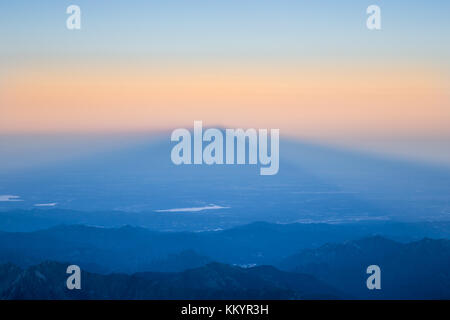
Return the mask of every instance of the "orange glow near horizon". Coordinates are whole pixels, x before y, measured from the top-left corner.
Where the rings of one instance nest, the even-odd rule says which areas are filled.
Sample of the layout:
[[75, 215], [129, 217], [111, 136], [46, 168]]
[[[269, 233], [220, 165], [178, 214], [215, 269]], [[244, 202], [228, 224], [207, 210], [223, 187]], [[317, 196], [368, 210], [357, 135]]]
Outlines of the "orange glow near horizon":
[[194, 120], [202, 120], [206, 126], [269, 128], [279, 128], [286, 134], [297, 136], [381, 135], [404, 135], [441, 136], [450, 134], [450, 103], [447, 79], [442, 79], [439, 74], [425, 69], [412, 71], [406, 68], [348, 67], [317, 68], [317, 66], [280, 68], [242, 66], [238, 68], [212, 67], [115, 67], [92, 66], [86, 70], [74, 68], [42, 69], [36, 68], [26, 71], [16, 72], [8, 78], [8, 82], [0, 85], [0, 132], [68, 132], [162, 130], [191, 126]]

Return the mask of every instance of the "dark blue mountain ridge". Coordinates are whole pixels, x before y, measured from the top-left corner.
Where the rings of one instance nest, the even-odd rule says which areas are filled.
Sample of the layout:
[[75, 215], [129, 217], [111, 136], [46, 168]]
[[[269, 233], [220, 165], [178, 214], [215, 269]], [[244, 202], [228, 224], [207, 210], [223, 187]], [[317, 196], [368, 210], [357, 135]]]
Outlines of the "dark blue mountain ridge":
[[1, 275], [4, 280], [0, 289], [0, 299], [109, 299], [246, 299], [334, 299], [339, 298], [339, 291], [328, 286], [310, 276], [283, 272], [271, 267], [242, 268], [216, 263], [211, 263], [199, 268], [177, 273], [140, 273], [131, 275], [119, 274], [113, 274], [103, 275], [82, 271], [81, 284], [81, 290], [67, 290], [66, 285], [67, 276], [66, 271], [68, 264], [47, 261], [38, 265], [32, 266], [18, 273], [18, 269], [11, 266], [0, 266], [0, 270], [6, 270]]
[[[271, 266], [263, 266], [244, 268], [218, 263], [209, 263], [204, 266], [179, 272], [143, 272], [132, 274], [98, 274], [82, 270], [82, 291], [68, 291], [64, 283], [67, 276], [65, 269], [69, 263], [45, 262], [27, 268], [23, 270], [11, 264], [0, 265], [0, 298], [5, 299], [328, 299], [345, 298], [368, 299], [450, 299], [450, 240], [440, 240], [426, 239], [404, 244], [377, 236], [338, 244], [327, 244], [317, 249], [306, 250], [287, 259], [281, 264], [283, 268], [291, 268], [291, 271], [281, 271]], [[366, 285], [366, 267], [375, 263], [381, 267], [381, 290], [367, 290]]]
[[[345, 293], [358, 297], [368, 299], [450, 299], [450, 239], [428, 239], [407, 243], [401, 243], [378, 236], [336, 244], [328, 244], [315, 249], [307, 249], [283, 260], [278, 266], [283, 270], [288, 270], [292, 272], [308, 273], [337, 288], [345, 288]], [[378, 265], [381, 270], [381, 290], [368, 290], [366, 286], [366, 268], [370, 265]]]
[[434, 238], [450, 238], [450, 223], [446, 222], [409, 223], [389, 222], [358, 222], [342, 224], [272, 224], [264, 222], [258, 222], [220, 231], [198, 232], [168, 232], [154, 231], [139, 227], [126, 226], [118, 228], [108, 228], [77, 225], [59, 226], [32, 232], [0, 232], [0, 263], [12, 262], [22, 267], [26, 267], [47, 260], [65, 262], [69, 261], [91, 271], [103, 273], [114, 272], [123, 272], [132, 273], [142, 271], [178, 271], [203, 265], [211, 260], [229, 264], [250, 265], [273, 264], [304, 249], [312, 249], [331, 242], [341, 242], [379, 235], [404, 242], [416, 241], [425, 237]]

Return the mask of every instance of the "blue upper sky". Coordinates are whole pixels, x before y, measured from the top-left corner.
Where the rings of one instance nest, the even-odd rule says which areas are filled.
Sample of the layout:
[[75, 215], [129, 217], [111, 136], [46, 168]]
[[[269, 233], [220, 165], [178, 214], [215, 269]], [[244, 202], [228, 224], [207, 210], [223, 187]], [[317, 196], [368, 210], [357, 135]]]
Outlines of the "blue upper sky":
[[[235, 1], [135, 1], [84, 1], [19, 1], [1, 2], [0, 7], [0, 37], [2, 44], [2, 63], [14, 56], [44, 55], [61, 58], [68, 54], [93, 56], [105, 54], [127, 57], [135, 55], [170, 56], [194, 56], [199, 59], [219, 57], [234, 58], [259, 57], [267, 59], [298, 59], [308, 57], [345, 58], [388, 59], [406, 58], [444, 61], [449, 55], [450, 20], [448, 16], [450, 5], [449, 1], [333, 1], [325, 0], [315, 1], [257, 0]], [[68, 35], [65, 25], [66, 16], [65, 9], [70, 4], [78, 4], [82, 11], [82, 31]], [[377, 32], [368, 33], [365, 24], [367, 7], [372, 4], [378, 4], [382, 10], [382, 36]]]

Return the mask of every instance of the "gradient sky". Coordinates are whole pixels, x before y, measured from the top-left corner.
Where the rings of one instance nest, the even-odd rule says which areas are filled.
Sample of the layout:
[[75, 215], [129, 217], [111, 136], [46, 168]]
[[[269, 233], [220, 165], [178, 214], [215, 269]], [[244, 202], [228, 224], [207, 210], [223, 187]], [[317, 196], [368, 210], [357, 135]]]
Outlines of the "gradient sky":
[[[152, 131], [192, 125], [194, 120], [203, 120], [206, 125], [231, 127], [280, 128], [283, 134], [318, 139], [350, 139], [354, 136], [389, 140], [406, 138], [450, 141], [450, 3], [446, 1], [248, 1], [244, 0], [194, 1], [26, 1], [0, 2], [0, 133]], [[379, 4], [382, 10], [382, 31], [369, 31], [366, 27], [366, 7], [371, 4]], [[65, 8], [71, 4], [80, 5], [82, 12], [82, 30], [67, 31]]]

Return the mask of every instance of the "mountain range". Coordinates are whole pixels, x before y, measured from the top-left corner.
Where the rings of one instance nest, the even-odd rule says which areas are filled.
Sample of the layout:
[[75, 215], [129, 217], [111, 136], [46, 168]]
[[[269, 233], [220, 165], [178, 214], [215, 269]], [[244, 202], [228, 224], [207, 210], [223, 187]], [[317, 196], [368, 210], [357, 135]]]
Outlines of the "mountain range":
[[336, 243], [378, 235], [405, 242], [426, 238], [450, 238], [450, 224], [446, 222], [412, 223], [377, 222], [364, 222], [345, 224], [274, 224], [260, 222], [224, 230], [205, 232], [161, 232], [139, 227], [126, 226], [118, 228], [105, 228], [80, 225], [60, 226], [32, 232], [0, 232], [0, 263], [10, 262], [24, 268], [48, 260], [63, 262], [71, 262], [98, 273], [119, 272], [132, 273], [144, 271], [181, 271], [187, 268], [199, 267], [210, 261], [241, 265], [251, 265], [276, 264], [281, 260], [304, 249], [315, 249], [327, 243]]
[[23, 270], [10, 264], [0, 266], [0, 299], [57, 299], [154, 299], [337, 299], [339, 292], [311, 276], [280, 271], [270, 266], [264, 266], [245, 269], [217, 263], [211, 263], [199, 268], [191, 269], [177, 273], [138, 273], [130, 275], [122, 274], [112, 274], [104, 275], [82, 271], [80, 290], [69, 290], [66, 286], [67, 276], [66, 272], [67, 264], [52, 262], [45, 262]]
[[[450, 299], [450, 240], [436, 240], [428, 239], [407, 243], [401, 243], [378, 236], [336, 244], [327, 244], [316, 249], [310, 249], [304, 250], [297, 254], [284, 259], [279, 265], [281, 269], [293, 272], [306, 273], [313, 275], [326, 283], [343, 290], [350, 295], [360, 298], [373, 299]], [[371, 265], [378, 265], [381, 270], [381, 290], [367, 290], [366, 283], [368, 276], [365, 269]]]
[[[436, 240], [428, 239], [407, 243], [401, 243], [377, 236], [353, 241], [327, 244], [315, 249], [307, 249], [286, 258], [276, 266], [250, 266], [242, 267], [203, 260], [204, 265], [176, 272], [139, 272], [130, 274], [120, 273], [99, 274], [82, 268], [81, 276], [82, 290], [67, 290], [65, 282], [67, 278], [66, 269], [69, 263], [47, 261], [24, 268], [9, 263], [0, 265], [0, 299], [7, 299], [450, 299], [450, 240]], [[369, 290], [366, 285], [367, 276], [366, 270], [369, 265], [379, 265], [381, 272], [381, 290]], [[191, 258], [196, 255], [191, 252], [182, 256]]]

